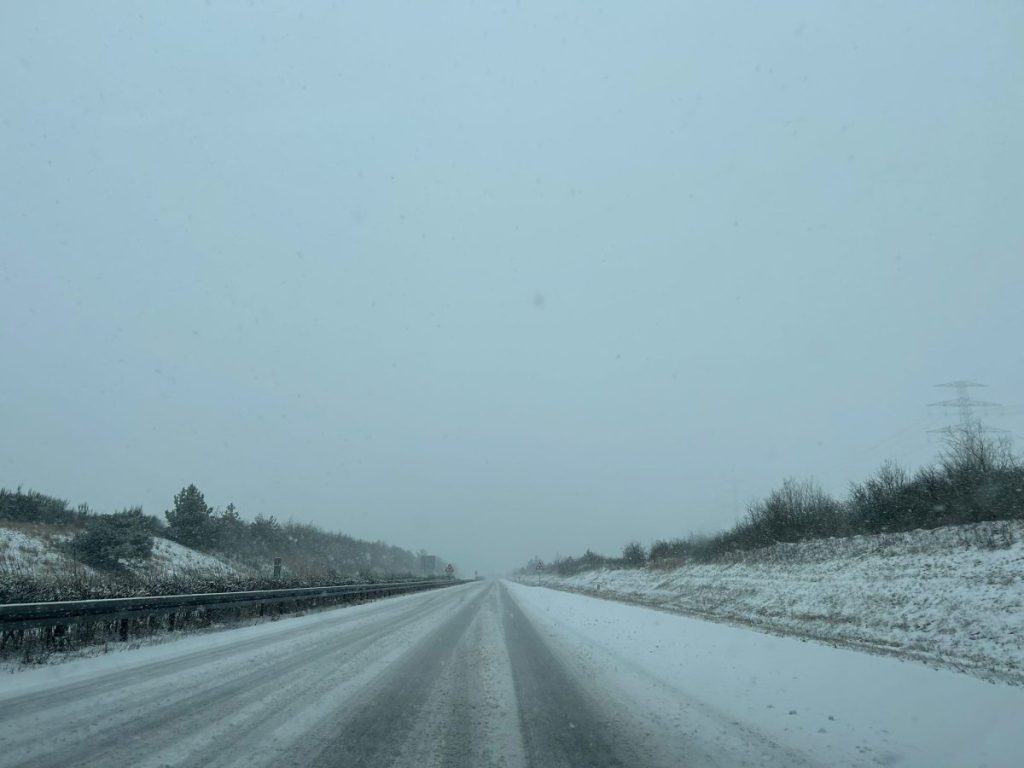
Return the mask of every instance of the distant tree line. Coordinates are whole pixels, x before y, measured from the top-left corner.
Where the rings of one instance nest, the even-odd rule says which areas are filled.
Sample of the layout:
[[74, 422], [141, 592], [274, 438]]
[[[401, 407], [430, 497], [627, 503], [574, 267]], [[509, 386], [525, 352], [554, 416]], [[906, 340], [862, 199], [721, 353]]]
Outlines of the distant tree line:
[[[786, 479], [781, 486], [749, 506], [746, 515], [731, 528], [713, 535], [691, 535], [686, 538], [656, 541], [647, 549], [635, 541], [625, 545], [621, 557], [606, 557], [588, 550], [580, 557], [558, 557], [544, 569], [563, 575], [601, 568], [634, 568], [646, 565], [666, 566], [694, 562], [713, 562], [730, 553], [762, 548], [778, 543], [924, 529], [994, 520], [1024, 520], [1024, 464], [1006, 441], [992, 439], [974, 426], [951, 431], [937, 462], [911, 473], [893, 461], [886, 461], [876, 473], [863, 482], [852, 484], [845, 500], [832, 497], [811, 480]], [[534, 559], [523, 571], [532, 572], [536, 567]]]
[[72, 535], [64, 543], [65, 550], [77, 560], [94, 567], [111, 571], [122, 569], [127, 563], [144, 561], [152, 554], [154, 536], [165, 537], [192, 548], [221, 555], [256, 570], [267, 569], [275, 557], [280, 557], [288, 574], [300, 578], [316, 576], [321, 579], [336, 579], [355, 574], [367, 576], [414, 574], [417, 570], [417, 556], [407, 550], [378, 541], [371, 542], [324, 530], [318, 526], [290, 521], [281, 523], [275, 516], [259, 514], [251, 521], [244, 520], [232, 503], [220, 511], [208, 505], [202, 492], [193, 483], [174, 495], [172, 507], [164, 513], [164, 520], [144, 513], [139, 506], [112, 513], [95, 513], [84, 504], [72, 509], [67, 501], [32, 491], [0, 489], [0, 522], [32, 523], [60, 527]]
[[195, 485], [190, 485], [175, 495], [173, 508], [165, 513], [168, 537], [187, 546], [202, 550], [220, 552], [252, 565], [265, 564], [274, 557], [281, 557], [286, 567], [294, 573], [330, 573], [334, 574], [367, 573], [415, 573], [418, 559], [412, 552], [381, 542], [367, 542], [340, 533], [328, 532], [315, 525], [290, 521], [281, 523], [275, 516], [258, 514], [251, 522], [244, 521], [232, 503], [220, 512], [208, 505], [203, 495]]

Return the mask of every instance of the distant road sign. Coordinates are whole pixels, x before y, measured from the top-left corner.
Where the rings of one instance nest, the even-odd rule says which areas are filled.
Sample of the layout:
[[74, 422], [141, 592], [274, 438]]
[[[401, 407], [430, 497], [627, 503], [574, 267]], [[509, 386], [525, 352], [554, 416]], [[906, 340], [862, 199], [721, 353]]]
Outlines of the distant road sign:
[[445, 569], [446, 573], [450, 575], [454, 573], [454, 568], [453, 566], [450, 562]]
[[535, 567], [536, 571], [543, 571], [545, 568], [543, 561], [538, 561]]

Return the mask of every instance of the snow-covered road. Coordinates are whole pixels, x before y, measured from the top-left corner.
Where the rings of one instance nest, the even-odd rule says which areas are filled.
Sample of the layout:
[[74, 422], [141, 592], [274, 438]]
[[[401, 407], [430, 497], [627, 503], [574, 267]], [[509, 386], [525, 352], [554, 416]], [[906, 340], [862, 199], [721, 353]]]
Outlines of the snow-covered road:
[[515, 584], [477, 583], [182, 640], [0, 678], [0, 765], [5, 766], [585, 766], [796, 766], [800, 765], [1017, 766], [1024, 749], [1024, 689], [986, 683], [964, 675], [561, 592]]

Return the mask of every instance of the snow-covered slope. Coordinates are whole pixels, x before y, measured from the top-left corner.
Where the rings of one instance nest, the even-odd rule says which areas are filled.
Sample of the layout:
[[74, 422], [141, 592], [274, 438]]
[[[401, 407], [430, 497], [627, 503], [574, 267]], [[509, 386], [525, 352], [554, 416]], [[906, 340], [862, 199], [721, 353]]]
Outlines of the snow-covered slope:
[[[54, 532], [43, 526], [26, 526], [20, 529], [0, 527], [0, 572], [15, 572], [41, 578], [55, 574], [82, 573], [95, 574], [95, 570], [69, 557], [60, 547], [61, 542], [69, 537], [66, 533]], [[155, 537], [152, 555], [148, 560], [128, 565], [133, 572], [155, 576], [187, 573], [214, 576], [240, 575], [240, 569], [228, 562], [160, 537]]]
[[599, 570], [566, 577], [543, 575], [526, 581], [613, 599], [629, 601], [696, 616], [745, 624], [769, 631], [793, 635], [940, 664], [988, 678], [1024, 683], [1024, 523], [997, 522], [904, 533], [777, 545], [759, 551], [735, 555], [730, 563], [684, 565], [671, 570]]
[[0, 527], [0, 571], [26, 573], [40, 576], [59, 572], [64, 573], [76, 570], [91, 572], [91, 569], [66, 556], [59, 550], [58, 545], [63, 537], [38, 526], [25, 530]]
[[239, 570], [231, 564], [211, 555], [197, 551], [167, 539], [155, 536], [152, 557], [139, 566], [140, 570], [163, 573], [198, 572], [213, 575], [239, 575]]

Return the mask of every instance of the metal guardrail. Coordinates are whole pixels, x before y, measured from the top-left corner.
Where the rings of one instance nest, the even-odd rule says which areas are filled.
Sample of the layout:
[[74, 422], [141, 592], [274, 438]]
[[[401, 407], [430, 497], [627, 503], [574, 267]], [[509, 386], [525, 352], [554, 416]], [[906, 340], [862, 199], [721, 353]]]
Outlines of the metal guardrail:
[[0, 630], [12, 630], [45, 627], [95, 620], [130, 618], [175, 613], [181, 610], [204, 608], [228, 608], [259, 604], [272, 604], [322, 598], [349, 598], [354, 599], [380, 597], [423, 591], [466, 583], [464, 580], [440, 580], [344, 585], [285, 589], [174, 595], [30, 603], [0, 604]]

